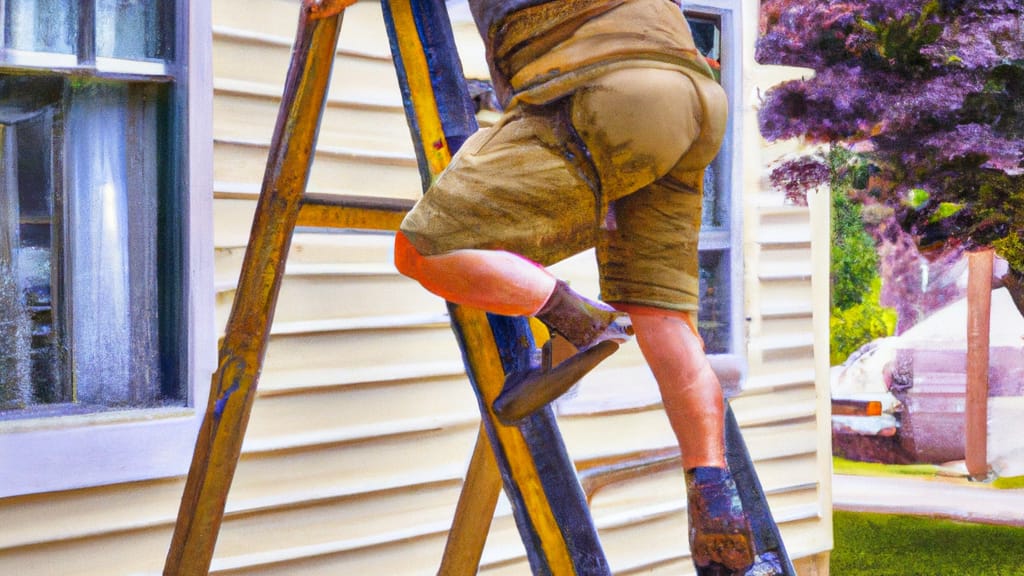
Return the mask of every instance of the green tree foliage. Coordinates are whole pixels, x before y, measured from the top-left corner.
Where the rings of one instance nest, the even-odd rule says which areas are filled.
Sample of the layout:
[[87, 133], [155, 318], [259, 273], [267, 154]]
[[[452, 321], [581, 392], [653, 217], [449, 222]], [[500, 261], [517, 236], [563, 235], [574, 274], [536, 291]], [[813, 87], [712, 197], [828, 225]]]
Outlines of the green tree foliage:
[[846, 310], [861, 303], [871, 284], [878, 276], [878, 259], [873, 238], [865, 230], [861, 216], [861, 207], [850, 199], [845, 189], [832, 189], [832, 231], [831, 276], [832, 309], [837, 310]]
[[850, 355], [865, 344], [875, 339], [892, 335], [896, 329], [897, 315], [894, 309], [882, 306], [879, 301], [881, 292], [881, 279], [876, 277], [871, 283], [869, 291], [864, 295], [861, 302], [846, 309], [833, 308], [830, 320], [830, 361], [832, 365], [838, 365], [845, 361]]
[[896, 329], [897, 314], [894, 309], [881, 306], [880, 301], [882, 283], [878, 271], [878, 258], [874, 240], [866, 230], [861, 215], [861, 206], [850, 198], [851, 190], [864, 175], [863, 164], [856, 156], [838, 147], [832, 147], [828, 157], [832, 203], [832, 242], [830, 275], [832, 299], [830, 325], [830, 360], [833, 365], [841, 364], [853, 352], [873, 339], [892, 335]]
[[[878, 170], [879, 199], [894, 208], [900, 225], [915, 237], [923, 251], [939, 245], [961, 245], [968, 249], [991, 246], [1012, 265], [1006, 283], [1024, 313], [1024, 40], [1024, 4], [1019, 0], [819, 0], [766, 0], [761, 4], [763, 36], [756, 47], [759, 62], [810, 67], [815, 74], [779, 85], [766, 92], [759, 116], [762, 134], [770, 140], [800, 137], [813, 142], [856, 145]], [[773, 179], [798, 185], [816, 173], [804, 158], [776, 168]]]

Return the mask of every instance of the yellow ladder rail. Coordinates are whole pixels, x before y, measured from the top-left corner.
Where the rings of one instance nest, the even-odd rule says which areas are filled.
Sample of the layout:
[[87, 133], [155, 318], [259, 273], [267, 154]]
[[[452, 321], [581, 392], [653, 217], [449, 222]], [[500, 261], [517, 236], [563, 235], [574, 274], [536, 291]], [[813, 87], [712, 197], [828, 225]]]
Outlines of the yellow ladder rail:
[[[232, 309], [219, 348], [218, 367], [212, 378], [209, 401], [199, 433], [164, 571], [164, 575], [206, 575], [209, 569], [231, 482], [234, 476], [261, 369], [293, 231], [303, 209], [303, 197], [325, 98], [343, 13], [323, 14], [321, 4], [306, 1], [302, 8], [297, 37], [261, 191]], [[307, 218], [312, 218], [320, 211], [314, 207], [307, 208]]]

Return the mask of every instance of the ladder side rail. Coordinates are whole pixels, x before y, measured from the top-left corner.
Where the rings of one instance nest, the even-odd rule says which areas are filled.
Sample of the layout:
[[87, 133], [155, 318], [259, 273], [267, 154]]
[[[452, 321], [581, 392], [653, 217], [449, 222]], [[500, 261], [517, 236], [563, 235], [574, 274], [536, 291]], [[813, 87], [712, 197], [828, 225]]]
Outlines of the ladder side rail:
[[483, 551], [502, 488], [502, 478], [485, 427], [481, 424], [460, 495], [437, 574], [445, 576], [472, 576], [478, 573]]
[[766, 496], [757, 474], [737, 420], [728, 400], [725, 400], [725, 426], [726, 460], [737, 486], [743, 507], [747, 512], [750, 520], [755, 550], [759, 557], [771, 553], [777, 557], [782, 572], [772, 572], [776, 576], [798, 576], [786, 550], [777, 525], [773, 518]]
[[240, 453], [244, 434], [252, 406], [290, 243], [308, 177], [343, 13], [321, 17], [312, 16], [320, 7], [307, 0], [301, 11], [295, 45], [260, 196], [232, 310], [219, 349], [219, 366], [212, 378], [209, 404], [199, 433], [164, 571], [164, 575], [204, 575], [208, 573], [228, 494]]
[[[413, 6], [409, 1], [384, 2], [382, 8], [407, 120], [415, 149], [424, 192], [448, 164], [452, 154], [477, 127], [474, 113], [448, 116], [447, 132], [465, 135], [448, 140], [442, 107], [435, 98], [435, 87], [430, 80], [432, 67], [419, 32], [423, 25], [418, 22]], [[477, 573], [485, 544], [501, 490], [503, 476], [499, 471], [485, 427], [481, 425], [438, 571], [442, 575], [470, 576]], [[440, 38], [453, 42], [446, 17], [443, 22], [434, 23], [444, 27], [447, 34], [440, 34]], [[452, 126], [453, 119], [462, 120], [462, 127]], [[461, 73], [461, 63], [448, 63]], [[435, 57], [440, 51], [436, 48], [431, 52]], [[450, 91], [441, 95], [453, 96]]]
[[[545, 526], [538, 526], [538, 535], [565, 547], [572, 561], [573, 574], [581, 576], [611, 576], [611, 570], [603, 551], [586, 496], [574, 463], [569, 455], [558, 426], [552, 407], [548, 405], [521, 421], [515, 428], [523, 437], [532, 469], [536, 469], [537, 479], [529, 478], [515, 484], [518, 490], [529, 489], [539, 480], [544, 499], [538, 502], [524, 495], [522, 499], [524, 510], [535, 516], [540, 512], [549, 513], [560, 531], [557, 538], [539, 531]], [[500, 353], [505, 373], [528, 368], [529, 356], [534, 350], [533, 332], [526, 319], [488, 314], [488, 319]], [[500, 424], [491, 407], [504, 386], [500, 386], [488, 391], [486, 399], [487, 420], [494, 436], [509, 428]], [[517, 454], [509, 454], [508, 458], [516, 458]]]
[[[461, 346], [469, 377], [479, 402], [483, 420], [534, 574], [583, 574], [596, 576], [610, 572], [574, 468], [549, 407], [517, 427], [501, 426], [490, 407], [502, 388], [509, 362], [521, 362], [535, 348], [527, 319], [485, 315], [481, 311], [449, 304], [454, 330]], [[382, 4], [407, 115], [417, 148], [425, 188], [447, 166], [452, 150], [477, 129], [443, 0], [383, 0]]]
[[481, 310], [449, 304], [453, 328], [460, 344], [470, 380], [478, 399], [484, 425], [502, 477], [505, 493], [509, 501], [534, 575], [610, 576], [611, 572], [605, 557], [573, 464], [567, 453], [551, 408], [546, 407], [526, 418], [516, 426], [506, 426], [500, 423], [491, 407], [504, 385], [505, 373], [514, 363], [525, 362], [533, 345], [532, 334], [525, 319], [485, 314]]

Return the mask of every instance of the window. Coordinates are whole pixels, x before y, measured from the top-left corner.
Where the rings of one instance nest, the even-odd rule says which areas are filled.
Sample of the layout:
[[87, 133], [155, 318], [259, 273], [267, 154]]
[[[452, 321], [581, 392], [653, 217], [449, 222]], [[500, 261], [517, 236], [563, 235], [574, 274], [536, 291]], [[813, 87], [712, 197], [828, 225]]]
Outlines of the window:
[[66, 1], [13, 0], [4, 4], [4, 55], [0, 80], [0, 270], [0, 407], [4, 418], [29, 416], [57, 408], [64, 412], [185, 403], [174, 334], [182, 332], [181, 252], [173, 247], [181, 236], [179, 219], [168, 217], [181, 193], [183, 171], [172, 144], [181, 141], [182, 124], [175, 115], [176, 83], [172, 41], [173, 4], [147, 0], [98, 0], [95, 5]]
[[730, 353], [742, 349], [743, 335], [741, 284], [733, 280], [734, 274], [742, 270], [742, 256], [738, 250], [741, 227], [737, 187], [732, 184], [739, 181], [737, 151], [733, 144], [733, 126], [731, 118], [738, 117], [734, 87], [738, 85], [738, 66], [730, 59], [731, 55], [739, 54], [738, 46], [725, 40], [735, 36], [732, 25], [732, 11], [727, 5], [720, 8], [686, 8], [685, 12], [697, 47], [709, 61], [732, 100], [730, 104], [730, 122], [722, 149], [718, 156], [706, 170], [699, 263], [700, 267], [700, 309], [698, 315], [698, 325], [708, 353]]
[[212, 285], [211, 158], [208, 3], [177, 0], [0, 0], [0, 287], [0, 461], [19, 462], [18, 471], [0, 479], [0, 496], [179, 474], [187, 469], [214, 361]]
[[175, 3], [157, 0], [94, 0], [90, 2], [79, 2], [71, 0], [8, 0], [3, 4], [4, 34], [4, 45], [8, 53], [22, 59], [40, 55], [66, 55], [72, 57], [61, 61], [78, 65], [92, 63], [98, 58], [111, 58], [140, 61], [170, 62], [174, 57], [173, 49], [177, 20]]

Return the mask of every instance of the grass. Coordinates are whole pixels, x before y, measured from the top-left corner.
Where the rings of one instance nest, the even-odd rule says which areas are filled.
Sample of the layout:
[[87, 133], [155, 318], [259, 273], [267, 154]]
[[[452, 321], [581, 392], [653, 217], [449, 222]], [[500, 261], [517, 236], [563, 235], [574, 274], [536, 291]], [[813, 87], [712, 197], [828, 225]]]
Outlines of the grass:
[[1019, 489], [1024, 488], [1024, 476], [1016, 476], [1014, 477], [1001, 477], [994, 480], [992, 484], [994, 488], [1005, 489]]
[[[854, 461], [839, 457], [833, 457], [833, 472], [837, 474], [890, 477], [909, 476], [923, 476], [928, 477], [937, 475], [940, 467], [929, 464], [895, 465]], [[1024, 489], [1024, 476], [1016, 476], [1014, 477], [999, 477], [992, 481], [991, 487], [999, 489]]]
[[835, 544], [831, 556], [830, 574], [835, 576], [1024, 576], [1024, 528], [974, 524], [911, 516], [834, 511]]
[[927, 464], [895, 465], [867, 462], [860, 462], [833, 456], [833, 472], [837, 474], [876, 476], [935, 476], [939, 470], [938, 466]]

